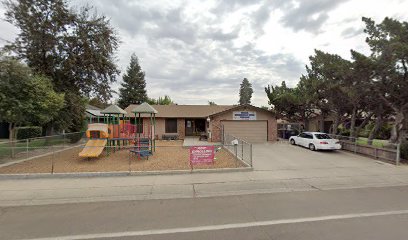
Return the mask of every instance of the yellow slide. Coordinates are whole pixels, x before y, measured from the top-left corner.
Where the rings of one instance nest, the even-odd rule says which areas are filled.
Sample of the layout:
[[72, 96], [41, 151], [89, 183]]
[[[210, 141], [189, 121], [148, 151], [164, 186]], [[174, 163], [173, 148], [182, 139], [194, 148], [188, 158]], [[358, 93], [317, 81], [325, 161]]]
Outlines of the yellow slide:
[[79, 157], [89, 157], [87, 158], [93, 157], [97, 157], [102, 153], [104, 148], [107, 143], [107, 140], [105, 139], [90, 139], [92, 140], [88, 140], [83, 150], [79, 153]]

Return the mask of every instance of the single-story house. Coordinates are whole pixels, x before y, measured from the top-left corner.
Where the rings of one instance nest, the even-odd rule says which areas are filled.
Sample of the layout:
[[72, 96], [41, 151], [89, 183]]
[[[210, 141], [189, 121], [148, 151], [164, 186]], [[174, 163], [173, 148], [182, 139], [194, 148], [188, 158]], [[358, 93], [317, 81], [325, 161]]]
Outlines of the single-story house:
[[[167, 135], [177, 135], [178, 139], [183, 139], [187, 136], [197, 136], [206, 132], [209, 141], [216, 142], [222, 141], [223, 132], [245, 140], [249, 142], [258, 142], [275, 141], [277, 138], [277, 121], [275, 115], [271, 112], [267, 110], [250, 105], [240, 105], [236, 106], [230, 105], [152, 105], [153, 108], [157, 110], [156, 118], [156, 129], [155, 134], [158, 139], [161, 139]], [[125, 110], [130, 118], [134, 117], [132, 110], [138, 105], [129, 105]], [[146, 119], [142, 122], [147, 122], [150, 120]]]

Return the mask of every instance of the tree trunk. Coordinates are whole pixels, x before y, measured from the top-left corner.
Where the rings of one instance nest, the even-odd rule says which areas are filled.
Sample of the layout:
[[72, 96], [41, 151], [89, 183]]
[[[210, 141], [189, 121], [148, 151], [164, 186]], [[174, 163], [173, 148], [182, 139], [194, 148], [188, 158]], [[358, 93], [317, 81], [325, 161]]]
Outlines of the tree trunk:
[[383, 119], [381, 115], [379, 116], [377, 116], [374, 128], [371, 130], [368, 138], [368, 145], [372, 145], [373, 140], [375, 136], [379, 130], [381, 126], [383, 123]]
[[340, 114], [338, 113], [336, 113], [336, 118], [335, 116], [334, 122], [332, 126], [331, 133], [335, 135], [337, 135], [338, 131], [338, 127], [340, 122]]
[[359, 133], [364, 126], [365, 128], [366, 123], [367, 125], [369, 121], [373, 115], [373, 113], [370, 113], [364, 120], [356, 129], [355, 132], [355, 136], [358, 137], [359, 135]]
[[351, 118], [350, 129], [350, 137], [354, 138], [355, 136], [355, 129], [356, 115], [357, 109], [356, 111], [356, 106], [354, 106], [353, 109]]
[[325, 115], [322, 111], [320, 118], [319, 130], [317, 131], [321, 132], [324, 132], [324, 125]]
[[395, 122], [392, 128], [391, 132], [391, 136], [389, 142], [393, 144], [400, 143], [404, 134], [403, 128], [404, 126], [405, 117], [403, 112], [401, 111], [397, 112], [396, 113], [395, 118]]

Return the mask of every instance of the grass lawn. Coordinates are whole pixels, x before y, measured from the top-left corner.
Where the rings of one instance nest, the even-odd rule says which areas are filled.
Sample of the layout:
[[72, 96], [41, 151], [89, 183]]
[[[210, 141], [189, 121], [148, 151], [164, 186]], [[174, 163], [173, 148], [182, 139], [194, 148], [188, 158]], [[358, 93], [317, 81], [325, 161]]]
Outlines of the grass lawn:
[[[388, 143], [388, 140], [374, 139], [373, 140], [372, 146], [377, 147], [381, 147], [381, 148], [385, 147]], [[359, 137], [357, 140], [357, 144], [362, 145], [368, 145], [368, 138]]]

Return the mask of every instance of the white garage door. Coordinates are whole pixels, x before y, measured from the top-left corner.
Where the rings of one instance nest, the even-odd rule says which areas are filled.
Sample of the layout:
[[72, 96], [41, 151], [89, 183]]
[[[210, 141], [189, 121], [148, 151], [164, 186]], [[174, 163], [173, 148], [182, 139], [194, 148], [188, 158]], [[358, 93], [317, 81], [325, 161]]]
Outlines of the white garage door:
[[222, 121], [222, 123], [224, 127], [224, 133], [227, 134], [232, 135], [238, 138], [240, 138], [248, 142], [253, 143], [266, 142], [267, 140], [267, 121], [241, 121], [235, 120], [237, 121]]

